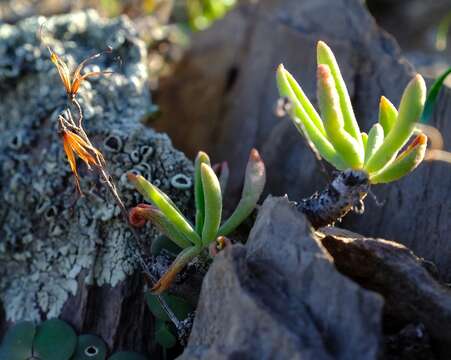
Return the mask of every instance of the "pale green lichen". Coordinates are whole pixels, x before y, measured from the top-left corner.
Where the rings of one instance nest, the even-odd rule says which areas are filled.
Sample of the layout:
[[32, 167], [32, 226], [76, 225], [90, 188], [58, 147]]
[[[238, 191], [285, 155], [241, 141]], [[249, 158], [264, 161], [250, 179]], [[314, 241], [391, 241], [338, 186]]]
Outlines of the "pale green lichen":
[[[0, 25], [0, 89], [2, 96], [0, 107], [0, 296], [8, 320], [38, 320], [59, 315], [67, 299], [76, 293], [81, 283], [116, 286], [137, 268], [135, 243], [128, 229], [120, 217], [119, 210], [97, 176], [80, 166], [84, 196], [74, 204], [76, 196], [72, 175], [57, 134], [56, 118], [66, 105], [65, 93], [57, 74], [48, 57], [48, 52], [37, 38], [40, 25], [46, 20], [39, 16], [22, 21], [15, 26]], [[182, 208], [186, 208], [190, 198], [191, 189], [178, 189], [171, 186], [170, 179], [181, 173], [189, 179], [193, 173], [192, 165], [181, 153], [173, 149], [168, 137], [143, 127], [139, 121], [152, 105], [148, 91], [144, 47], [136, 37], [127, 19], [102, 20], [93, 10], [50, 18], [45, 24], [46, 37], [56, 52], [73, 65], [92, 53], [105, 49], [108, 44], [113, 47], [114, 55], [122, 57], [122, 66], [107, 56], [89, 67], [114, 70], [114, 74], [83, 83], [80, 98], [85, 117], [85, 127], [93, 142], [105, 155], [108, 169], [116, 181], [127, 206], [135, 204], [143, 200], [121, 177], [123, 173], [133, 170], [158, 183]], [[152, 240], [152, 229], [145, 229], [146, 240]]]

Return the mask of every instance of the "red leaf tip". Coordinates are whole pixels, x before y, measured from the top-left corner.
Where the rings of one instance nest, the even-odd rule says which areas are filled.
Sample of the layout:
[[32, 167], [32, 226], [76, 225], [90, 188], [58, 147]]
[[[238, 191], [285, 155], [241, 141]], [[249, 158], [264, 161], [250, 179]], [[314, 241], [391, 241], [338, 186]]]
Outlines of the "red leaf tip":
[[141, 227], [145, 225], [146, 221], [146, 219], [141, 216], [140, 207], [138, 206], [133, 208], [132, 208], [129, 213], [129, 217], [128, 218], [131, 225], [135, 227]]
[[128, 180], [132, 182], [136, 182], [138, 178], [138, 177], [135, 173], [131, 172], [128, 172], [127, 175]]
[[250, 155], [249, 159], [256, 162], [261, 161], [261, 157], [257, 149], [253, 148], [250, 153]]

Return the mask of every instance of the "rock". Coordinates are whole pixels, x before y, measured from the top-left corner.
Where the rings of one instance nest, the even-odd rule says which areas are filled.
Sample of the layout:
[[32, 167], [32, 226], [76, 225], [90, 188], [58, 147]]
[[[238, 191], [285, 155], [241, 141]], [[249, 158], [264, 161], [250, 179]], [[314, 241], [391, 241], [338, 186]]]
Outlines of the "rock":
[[312, 235], [309, 225], [303, 216], [292, 207], [287, 198], [270, 198], [264, 202], [246, 246], [234, 245], [216, 257], [204, 280], [194, 325], [187, 347], [179, 359], [377, 359], [380, 350], [382, 298], [376, 294], [365, 290], [337, 272], [330, 257], [322, 246]]
[[[380, 293], [385, 299], [385, 313], [392, 318], [401, 320], [405, 322], [421, 322], [435, 341], [446, 345], [451, 343], [451, 290], [437, 281], [431, 274], [424, 262], [404, 246], [388, 240], [366, 238], [354, 233], [336, 228], [323, 228], [318, 231], [323, 245], [333, 257], [336, 267], [344, 274], [353, 279], [366, 288]], [[451, 356], [449, 351], [447, 359]]]
[[[185, 211], [191, 198], [191, 189], [180, 189], [170, 180], [177, 176], [184, 176], [190, 184], [193, 167], [181, 152], [174, 150], [168, 137], [143, 126], [138, 122], [152, 106], [147, 87], [146, 57], [144, 48], [126, 17], [109, 20], [102, 19], [94, 10], [49, 18], [35, 17], [20, 21], [16, 26], [0, 25], [0, 85], [2, 96], [0, 108], [0, 298], [4, 305], [6, 321], [33, 320], [59, 316], [67, 320], [79, 331], [87, 331], [99, 335], [112, 347], [122, 347], [138, 351], [150, 346], [149, 333], [152, 323], [144, 302], [142, 274], [138, 271], [136, 244], [106, 188], [100, 183], [96, 174], [89, 172], [80, 163], [81, 183], [85, 196], [77, 200], [73, 178], [57, 132], [57, 116], [67, 105], [65, 92], [45, 46], [37, 38], [41, 24], [45, 22], [44, 40], [72, 66], [90, 55], [112, 45], [113, 55], [99, 58], [87, 70], [113, 70], [114, 74], [85, 81], [79, 92], [79, 99], [85, 115], [84, 125], [93, 142], [105, 155], [108, 169], [116, 181], [127, 207], [143, 201], [127, 182], [124, 174], [132, 169], [138, 171], [163, 189]], [[141, 234], [148, 244], [157, 232], [148, 227]], [[120, 55], [122, 64], [114, 59]], [[6, 324], [2, 321], [0, 331]]]
[[[231, 171], [231, 199], [239, 194], [246, 157], [252, 146], [259, 149], [266, 164], [268, 175], [266, 191], [275, 195], [287, 194], [294, 200], [309, 196], [315, 191], [323, 189], [330, 177], [324, 178], [319, 165], [292, 124], [275, 116], [273, 110], [278, 96], [275, 81], [275, 68], [282, 61], [288, 70], [299, 80], [310, 99], [315, 99], [316, 42], [320, 39], [325, 40], [335, 52], [349, 90], [357, 117], [363, 131], [367, 131], [376, 120], [380, 96], [385, 95], [397, 105], [406, 84], [415, 70], [404, 60], [395, 41], [378, 27], [361, 2], [357, 0], [261, 0], [250, 4], [246, 2], [205, 32], [196, 35], [191, 48], [172, 76], [161, 83], [158, 100], [163, 116], [157, 128], [168, 131], [177, 146], [191, 153], [198, 148], [208, 151], [217, 161], [228, 160]], [[448, 164], [429, 162], [401, 181], [384, 186], [375, 186], [374, 191], [383, 206], [378, 206], [370, 199], [366, 200], [367, 210], [363, 216], [347, 217], [345, 225], [362, 234], [396, 240], [410, 248], [418, 255], [436, 263], [441, 273], [447, 281], [451, 281], [451, 242], [447, 241], [449, 233], [448, 221], [451, 210], [451, 202], [442, 201], [447, 197], [451, 176]], [[446, 145], [451, 143], [451, 123], [447, 120], [451, 111], [451, 92], [447, 89], [441, 93], [431, 124], [441, 131]]]

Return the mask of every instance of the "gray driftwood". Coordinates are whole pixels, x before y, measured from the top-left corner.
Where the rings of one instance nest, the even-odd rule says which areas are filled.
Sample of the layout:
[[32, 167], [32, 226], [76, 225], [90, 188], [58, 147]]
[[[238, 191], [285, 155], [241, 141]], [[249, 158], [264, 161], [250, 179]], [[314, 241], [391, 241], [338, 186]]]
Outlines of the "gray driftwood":
[[[149, 352], [153, 346], [151, 337], [153, 321], [144, 301], [145, 282], [135, 255], [138, 250], [133, 237], [122, 219], [118, 208], [96, 176], [80, 163], [81, 187], [86, 195], [75, 203], [77, 197], [73, 179], [57, 130], [57, 117], [67, 104], [65, 91], [45, 46], [37, 37], [44, 18], [32, 17], [13, 25], [0, 25], [0, 202], [0, 301], [4, 304], [0, 314], [0, 338], [8, 324], [21, 320], [39, 321], [51, 317], [60, 317], [66, 320], [79, 332], [87, 332], [101, 336], [112, 350], [120, 349]], [[130, 21], [125, 16], [112, 20], [101, 19], [96, 12], [90, 11], [52, 17], [44, 24], [44, 39], [71, 67], [90, 55], [112, 45], [113, 55], [100, 58], [85, 70], [114, 70], [114, 74], [97, 78], [83, 84], [79, 92], [79, 100], [83, 109], [85, 129], [95, 144], [104, 154], [110, 171], [128, 208], [144, 200], [127, 182], [125, 172], [134, 170], [149, 178], [171, 196], [185, 212], [191, 197], [192, 164], [182, 153], [175, 150], [167, 136], [144, 127], [139, 121], [152, 106], [147, 86], [146, 56], [144, 45], [136, 36]], [[148, 248], [157, 232], [146, 225], [140, 233]], [[122, 66], [114, 59], [116, 55], [122, 58]], [[176, 182], [182, 177], [185, 181], [184, 185]], [[71, 111], [77, 117], [76, 108]]]

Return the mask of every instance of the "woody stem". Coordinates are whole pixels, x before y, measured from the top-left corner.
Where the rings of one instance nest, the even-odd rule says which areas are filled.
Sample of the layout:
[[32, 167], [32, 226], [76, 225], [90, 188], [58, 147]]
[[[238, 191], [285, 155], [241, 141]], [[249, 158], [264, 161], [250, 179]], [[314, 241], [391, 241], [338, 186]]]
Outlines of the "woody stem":
[[77, 99], [75, 97], [72, 99], [72, 103], [77, 107], [79, 114], [78, 126], [81, 130], [82, 129], [82, 125], [83, 115], [82, 109]]
[[363, 201], [369, 191], [370, 185], [368, 175], [362, 171], [349, 169], [338, 173], [329, 185], [323, 191], [315, 193], [311, 197], [303, 199], [297, 204], [297, 208], [306, 216], [315, 229], [325, 226], [330, 225], [344, 217], [351, 210], [359, 210], [363, 213]]

